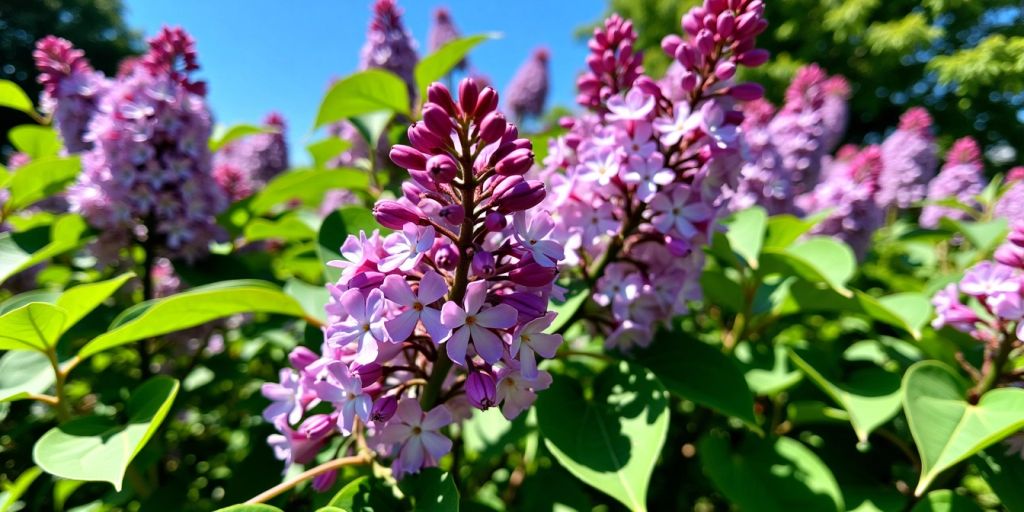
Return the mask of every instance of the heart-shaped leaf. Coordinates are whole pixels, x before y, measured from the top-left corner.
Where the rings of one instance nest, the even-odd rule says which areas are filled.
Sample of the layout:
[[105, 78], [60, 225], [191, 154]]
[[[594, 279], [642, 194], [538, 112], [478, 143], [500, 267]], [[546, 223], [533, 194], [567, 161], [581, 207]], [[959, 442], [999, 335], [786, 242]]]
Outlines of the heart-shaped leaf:
[[95, 338], [84, 346], [79, 353], [79, 357], [86, 358], [108, 349], [138, 340], [145, 339], [189, 328], [214, 320], [236, 314], [257, 312], [281, 314], [304, 318], [306, 314], [298, 302], [270, 283], [252, 280], [222, 281], [161, 299], [145, 302], [127, 310], [114, 321], [109, 331]]
[[788, 389], [802, 380], [803, 374], [798, 370], [794, 369], [787, 355], [787, 350], [784, 346], [778, 345], [754, 344], [746, 342], [741, 342], [736, 346], [735, 354], [750, 390], [759, 396], [772, 395]]
[[32, 101], [24, 91], [16, 83], [9, 80], [0, 80], [0, 107], [5, 107], [17, 110], [33, 115], [37, 115], [34, 109]]
[[669, 418], [666, 391], [654, 374], [638, 365], [620, 362], [608, 366], [595, 380], [592, 393], [587, 396], [576, 380], [556, 375], [551, 387], [538, 395], [536, 404], [538, 424], [545, 439], [545, 444], [562, 466], [585, 483], [625, 504], [631, 511], [646, 510], [646, 497], [649, 481], [667, 434]]
[[753, 396], [738, 366], [718, 349], [685, 334], [661, 331], [649, 348], [637, 353], [637, 361], [652, 371], [671, 393], [741, 420], [756, 431], [761, 431], [754, 413]]
[[318, 168], [324, 168], [330, 160], [352, 147], [352, 142], [338, 137], [331, 136], [307, 145], [307, 150], [313, 159], [314, 166]]
[[50, 430], [39, 439], [33, 450], [34, 461], [46, 472], [59, 477], [76, 480], [110, 482], [119, 492], [127, 466], [153, 435], [170, 409], [179, 387], [178, 381], [164, 376], [158, 376], [144, 383], [131, 396], [126, 407], [129, 423], [122, 425], [107, 417], [91, 416], [72, 420]]
[[67, 290], [58, 298], [56, 305], [64, 310], [66, 314], [66, 320], [61, 332], [61, 336], [88, 314], [100, 305], [127, 281], [134, 277], [134, 273], [129, 272], [112, 279], [105, 281], [80, 285], [74, 287]]
[[319, 204], [326, 191], [332, 189], [365, 190], [370, 183], [366, 171], [352, 168], [328, 169], [297, 169], [282, 174], [276, 177], [251, 199], [248, 206], [251, 212], [257, 216], [268, 212], [280, 204], [293, 201], [298, 201], [308, 205]]
[[381, 111], [387, 111], [408, 115], [410, 111], [409, 91], [402, 79], [392, 73], [378, 69], [370, 69], [349, 76], [335, 83], [330, 89], [319, 107], [316, 119], [315, 127], [319, 127], [351, 117]]
[[412, 502], [413, 510], [429, 512], [459, 512], [459, 493], [450, 474], [437, 468], [426, 468], [418, 473], [404, 478], [398, 484], [404, 495]]
[[818, 223], [814, 218], [806, 219], [802, 219], [792, 215], [786, 214], [773, 216], [768, 219], [767, 228], [767, 233], [764, 242], [764, 248], [778, 249], [783, 250], [791, 245], [801, 236], [813, 228]]
[[796, 274], [811, 283], [824, 283], [845, 297], [853, 294], [845, 285], [854, 274], [856, 269], [856, 259], [851, 249], [843, 243], [829, 237], [813, 237], [803, 242], [781, 249], [764, 249], [761, 259], [766, 271], [787, 274]]
[[375, 510], [397, 510], [401, 508], [401, 504], [395, 496], [393, 489], [389, 488], [383, 480], [369, 476], [363, 476], [355, 479], [344, 486], [330, 501], [327, 506], [351, 512], [371, 512]]
[[741, 510], [768, 512], [845, 510], [842, 492], [832, 473], [816, 454], [798, 441], [785, 437], [762, 439], [748, 435], [735, 449], [725, 436], [707, 435], [698, 442], [697, 451], [704, 472], [724, 495]]
[[965, 400], [967, 387], [963, 380], [944, 364], [933, 361], [921, 361], [912, 366], [903, 377], [903, 405], [909, 426], [921, 457], [921, 477], [914, 493], [920, 497], [940, 473], [1024, 427], [1024, 388], [998, 388], [984, 394], [975, 406]]
[[8, 134], [10, 140], [17, 150], [28, 155], [32, 159], [38, 159], [57, 155], [62, 147], [58, 135], [53, 128], [35, 125], [21, 125], [11, 129]]
[[828, 370], [828, 365], [818, 361], [813, 352], [790, 350], [789, 354], [794, 363], [821, 389], [840, 405], [849, 415], [849, 419], [860, 442], [867, 442], [870, 433], [893, 418], [900, 411], [900, 379], [898, 375], [873, 365], [860, 367], [846, 374], [843, 379]]
[[0, 350], [34, 350], [46, 352], [56, 345], [65, 324], [66, 314], [63, 309], [48, 303], [34, 302], [8, 312], [0, 317]]
[[17, 170], [6, 185], [10, 191], [10, 197], [4, 207], [11, 211], [18, 211], [62, 190], [75, 179], [81, 168], [80, 159], [76, 157], [46, 157], [32, 161]]
[[51, 387], [55, 381], [55, 376], [50, 361], [46, 355], [35, 351], [9, 351], [0, 358], [0, 402], [13, 401], [26, 398], [33, 393], [42, 393]]
[[762, 208], [757, 206], [735, 213], [725, 221], [728, 228], [726, 236], [732, 249], [752, 268], [757, 269], [759, 257], [764, 241], [768, 217], [766, 211]]

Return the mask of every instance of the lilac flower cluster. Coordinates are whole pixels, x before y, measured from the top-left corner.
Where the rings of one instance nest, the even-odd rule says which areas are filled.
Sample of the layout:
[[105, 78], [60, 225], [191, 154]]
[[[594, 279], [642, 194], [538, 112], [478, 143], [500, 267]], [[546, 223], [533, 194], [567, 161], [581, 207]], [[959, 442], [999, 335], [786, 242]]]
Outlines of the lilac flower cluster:
[[[430, 52], [435, 52], [446, 44], [459, 38], [460, 34], [451, 17], [449, 12], [446, 8], [440, 7], [434, 11], [434, 21], [428, 34], [428, 48]], [[468, 59], [465, 58], [455, 65], [455, 69], [460, 70], [464, 70], [468, 64]]]
[[935, 174], [938, 163], [937, 146], [931, 133], [932, 118], [924, 108], [916, 107], [908, 110], [901, 116], [898, 128], [881, 144], [884, 165], [880, 181], [879, 201], [883, 207], [905, 209], [926, 198], [928, 183]]
[[[207, 141], [211, 131], [210, 113], [204, 101], [205, 83], [191, 81], [189, 73], [197, 68], [193, 40], [182, 29], [164, 28], [150, 43], [150, 51], [131, 67], [130, 72], [111, 81], [92, 113], [84, 140], [93, 146], [83, 156], [83, 173], [67, 193], [71, 210], [81, 213], [93, 226], [104, 231], [101, 238], [118, 248], [132, 237], [145, 240], [176, 255], [194, 257], [205, 253], [209, 243], [219, 232], [214, 217], [226, 207], [226, 199], [213, 178]], [[62, 109], [59, 95], [56, 109]], [[67, 52], [73, 58], [79, 58], [74, 52]]]
[[[553, 236], [567, 247], [565, 268], [577, 270], [591, 286], [592, 298], [604, 311], [592, 324], [604, 334], [607, 346], [624, 348], [649, 344], [658, 325], [687, 310], [688, 302], [701, 298], [699, 279], [705, 257], [701, 248], [720, 227], [718, 220], [725, 211], [727, 191], [735, 188], [742, 154], [739, 127], [744, 115], [735, 107], [736, 100], [754, 100], [762, 93], [758, 85], [729, 83], [737, 65], [760, 65], [766, 54], [754, 47], [754, 37], [765, 27], [762, 2], [708, 1], [682, 18], [688, 40], [668, 35], [662, 47], [684, 67], [675, 86], [686, 94], [677, 102], [669, 98], [670, 86], [640, 75], [633, 82], [616, 84], [623, 89], [587, 115], [562, 121], [569, 133], [552, 141], [542, 174], [553, 192], [544, 204], [556, 215]], [[591, 42], [592, 58], [603, 58], [607, 50], [599, 30]], [[619, 31], [630, 23], [611, 20], [604, 25]]]
[[213, 156], [213, 177], [233, 202], [250, 196], [288, 167], [288, 156], [285, 138], [285, 121], [278, 113], [270, 113], [263, 122], [269, 132], [251, 135], [228, 143]]
[[415, 97], [416, 89], [414, 70], [419, 59], [415, 41], [406, 29], [401, 19], [402, 11], [394, 0], [376, 0], [373, 9], [373, 17], [370, 23], [366, 39], [360, 55], [360, 69], [378, 68], [393, 72], [406, 82], [411, 98]]
[[641, 51], [634, 49], [637, 38], [632, 22], [614, 14], [605, 20], [603, 27], [595, 27], [593, 36], [588, 43], [592, 53], [587, 57], [588, 70], [577, 80], [578, 95], [576, 100], [580, 105], [594, 111], [603, 111], [603, 105], [610, 98], [629, 88], [643, 72]]
[[[927, 200], [938, 201], [953, 199], [965, 206], [977, 209], [979, 205], [976, 198], [983, 190], [984, 170], [980, 149], [976, 141], [968, 136], [955, 141], [947, 155], [945, 163], [940, 173], [928, 183]], [[958, 208], [933, 204], [929, 204], [923, 208], [920, 218], [920, 225], [930, 228], [936, 228], [942, 218], [961, 220], [968, 218], [968, 212]]]
[[[499, 407], [510, 420], [525, 410], [552, 379], [537, 367], [538, 359], [554, 357], [562, 337], [544, 333], [556, 315], [546, 310], [564, 249], [551, 237], [555, 226], [550, 214], [538, 207], [547, 196], [544, 183], [523, 177], [533, 164], [532, 144], [497, 110], [498, 94], [491, 88], [480, 89], [471, 78], [460, 83], [458, 102], [441, 83], [431, 85], [421, 119], [408, 128], [409, 145], [394, 145], [389, 156], [411, 175], [397, 200], [380, 200], [373, 209], [376, 220], [394, 233], [372, 232], [349, 236], [341, 248], [342, 259], [329, 264], [341, 270], [339, 281], [329, 284], [328, 322], [320, 355], [302, 347], [291, 354], [292, 368], [282, 370], [280, 383], [265, 384], [263, 394], [274, 402], [264, 413], [280, 432], [269, 440], [285, 463], [308, 463], [332, 436], [362, 436], [383, 457], [391, 456], [396, 477], [436, 465], [452, 446], [440, 429], [467, 416], [470, 408]], [[329, 413], [310, 414], [319, 403], [332, 406]]]
[[543, 48], [537, 48], [516, 72], [506, 89], [506, 106], [517, 121], [523, 121], [527, 116], [539, 117], [543, 112], [549, 89], [549, 68], [548, 63], [549, 55], [547, 50]]
[[1008, 187], [997, 202], [994, 208], [994, 216], [1001, 217], [1006, 219], [1015, 220], [1024, 219], [1024, 167], [1014, 167], [1008, 172], [1007, 177]]
[[820, 182], [823, 162], [845, 131], [849, 88], [844, 78], [836, 76], [830, 77], [818, 65], [809, 65], [798, 70], [786, 93], [786, 102], [776, 114], [769, 102], [750, 102], [743, 110], [748, 115], [743, 127], [750, 153], [750, 160], [744, 165], [742, 182], [738, 193], [732, 198], [733, 208], [738, 209], [758, 204], [766, 208], [771, 214], [790, 213], [801, 214], [794, 198], [798, 195], [810, 192]]
[[1005, 242], [997, 250], [993, 261], [983, 261], [970, 268], [958, 283], [951, 283], [933, 297], [932, 302], [936, 310], [936, 317], [931, 324], [937, 329], [947, 326], [969, 334], [990, 349], [995, 349], [1008, 339], [1017, 346], [1024, 337], [1024, 265], [1024, 224], [1016, 224]]
[[69, 153], [79, 153], [88, 150], [92, 145], [85, 137], [89, 120], [98, 108], [99, 100], [109, 87], [109, 81], [101, 74], [91, 67], [82, 50], [74, 48], [69, 41], [53, 36], [47, 36], [37, 42], [33, 55], [36, 67], [39, 71], [38, 80], [43, 86], [41, 102], [42, 110], [52, 115], [53, 124], [62, 138], [64, 146]]

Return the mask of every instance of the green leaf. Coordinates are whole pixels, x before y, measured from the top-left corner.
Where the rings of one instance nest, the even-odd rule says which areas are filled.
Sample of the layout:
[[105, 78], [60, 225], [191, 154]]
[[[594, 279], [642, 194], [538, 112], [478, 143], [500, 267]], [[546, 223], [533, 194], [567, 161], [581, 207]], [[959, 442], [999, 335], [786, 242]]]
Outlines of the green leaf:
[[919, 339], [921, 335], [921, 330], [930, 320], [933, 310], [930, 298], [924, 294], [911, 292], [906, 292], [885, 296], [878, 299], [879, 303], [898, 318], [903, 328], [909, 332], [915, 339]]
[[962, 233], [974, 247], [986, 252], [993, 250], [1004, 240], [1009, 231], [1009, 221], [1004, 218], [997, 218], [987, 221], [978, 222], [960, 221], [947, 218], [942, 218], [939, 225], [952, 231]]
[[66, 291], [58, 298], [56, 305], [64, 310], [66, 314], [66, 320], [60, 334], [64, 334], [73, 326], [107, 299], [126, 282], [136, 276], [131, 271], [110, 280], [76, 286]]
[[774, 395], [791, 387], [801, 381], [804, 375], [799, 371], [791, 368], [786, 348], [780, 344], [769, 346], [761, 343], [753, 344], [743, 341], [736, 345], [735, 355], [739, 361], [749, 388], [758, 396]]
[[571, 289], [568, 297], [565, 302], [557, 303], [551, 302], [548, 308], [558, 314], [546, 332], [558, 332], [566, 327], [567, 322], [575, 321], [574, 317], [576, 313], [586, 302], [591, 297], [590, 288], [584, 287], [576, 290], [573, 294]]
[[780, 314], [804, 313], [823, 311], [834, 311], [864, 314], [875, 320], [903, 330], [918, 340], [921, 336], [921, 329], [931, 315], [930, 299], [925, 295], [918, 293], [903, 293], [878, 299], [859, 290], [853, 290], [847, 297], [834, 290], [819, 288], [809, 283], [798, 281], [789, 286], [789, 296], [792, 300], [783, 306]]
[[963, 380], [944, 364], [933, 361], [922, 361], [913, 365], [903, 377], [903, 405], [908, 424], [921, 457], [921, 477], [914, 494], [920, 497], [940, 473], [1024, 427], [1024, 388], [998, 388], [984, 394], [975, 406], [964, 399], [968, 388]]
[[6, 107], [27, 113], [33, 116], [38, 115], [34, 109], [33, 103], [26, 93], [14, 82], [7, 80], [0, 80], [0, 107]]
[[328, 169], [300, 169], [281, 174], [268, 183], [266, 187], [253, 197], [248, 207], [254, 215], [262, 215], [280, 204], [293, 201], [298, 201], [306, 205], [318, 205], [327, 191], [332, 189], [365, 190], [369, 187], [369, 177], [365, 171], [353, 168]]
[[548, 448], [563, 467], [585, 483], [621, 502], [634, 511], [646, 511], [646, 498], [649, 481], [667, 434], [669, 418], [666, 391], [654, 374], [638, 366], [623, 361], [608, 366], [594, 381], [592, 393], [586, 395], [577, 381], [556, 374], [550, 389], [538, 394], [536, 405], [538, 423]]
[[453, 40], [445, 44], [436, 51], [425, 57], [416, 64], [414, 74], [420, 97], [426, 98], [427, 89], [431, 83], [440, 79], [449, 73], [458, 63], [462, 61], [473, 48], [485, 40], [498, 38], [498, 34], [479, 34]]
[[370, 69], [349, 76], [335, 83], [330, 89], [319, 107], [314, 128], [340, 121], [347, 118], [380, 111], [388, 111], [406, 115], [410, 115], [410, 101], [408, 89], [402, 79], [392, 73], [377, 69]]
[[33, 302], [0, 316], [0, 350], [34, 350], [45, 352], [56, 345], [66, 320], [66, 314], [63, 309], [47, 303]]
[[240, 313], [252, 313], [256, 312], [281, 314], [304, 318], [305, 314], [298, 302], [270, 283], [252, 280], [222, 281], [215, 284], [199, 287], [168, 297], [140, 304], [126, 311], [115, 320], [109, 331], [95, 338], [84, 346], [78, 354], [83, 359], [117, 346], [189, 328], [217, 319]]
[[249, 242], [272, 239], [287, 241], [313, 240], [317, 234], [317, 226], [310, 225], [313, 220], [301, 214], [303, 212], [293, 212], [274, 220], [257, 218], [245, 226], [244, 236]]
[[325, 307], [329, 301], [330, 295], [326, 287], [322, 285], [312, 285], [300, 280], [292, 278], [287, 281], [283, 288], [284, 293], [292, 297], [301, 305], [307, 316], [318, 319], [326, 324], [327, 318]]
[[982, 476], [999, 498], [1000, 503], [1008, 510], [1024, 510], [1024, 488], [1020, 485], [1024, 480], [1024, 462], [1021, 458], [1019, 451], [1013, 451], [1005, 450], [1005, 446], [997, 446], [978, 454], [974, 461]]
[[771, 271], [797, 275], [812, 283], [824, 283], [844, 296], [849, 297], [853, 293], [844, 286], [853, 276], [856, 270], [856, 259], [851, 249], [843, 243], [828, 237], [814, 237], [785, 249], [764, 249], [762, 256], [762, 264]]
[[650, 347], [636, 354], [637, 361], [652, 371], [670, 392], [680, 397], [711, 408], [723, 414], [738, 418], [756, 431], [761, 431], [754, 413], [754, 400], [743, 374], [733, 361], [717, 348], [702, 342], [685, 333], [661, 331]]
[[313, 158], [314, 166], [318, 168], [324, 168], [329, 161], [352, 147], [352, 142], [336, 137], [332, 136], [307, 145], [307, 150]]
[[766, 211], [762, 208], [756, 206], [733, 214], [725, 223], [727, 227], [726, 236], [732, 249], [752, 268], [758, 268], [758, 262], [765, 236], [768, 219]]
[[129, 464], [156, 431], [170, 409], [178, 390], [178, 381], [165, 376], [157, 376], [142, 384], [131, 396], [126, 407], [128, 421], [126, 425], [122, 425], [107, 417], [91, 416], [72, 420], [50, 430], [39, 439], [33, 450], [33, 460], [46, 472], [59, 477], [76, 480], [109, 482], [120, 492], [125, 472]]
[[784, 512], [800, 510], [828, 511], [845, 511], [842, 493], [832, 473], [816, 454], [798, 441], [785, 437], [762, 439], [747, 435], [735, 449], [726, 437], [719, 435], [707, 435], [698, 442], [697, 451], [704, 472], [733, 505], [740, 509], [762, 512]]
[[400, 480], [398, 486], [405, 496], [411, 500], [414, 510], [428, 512], [459, 512], [459, 493], [450, 474], [437, 468], [426, 468], [416, 474], [410, 475]]
[[232, 141], [253, 135], [267, 133], [275, 133], [277, 130], [273, 128], [249, 124], [238, 124], [228, 127], [218, 126], [209, 140], [209, 149], [213, 154]]
[[962, 496], [949, 489], [944, 489], [935, 491], [929, 493], [911, 509], [911, 512], [981, 512], [982, 509], [972, 500], [966, 496]]
[[813, 352], [790, 350], [789, 355], [795, 364], [823, 391], [828, 395], [849, 414], [849, 418], [860, 442], [867, 442], [870, 433], [896, 416], [900, 409], [900, 376], [875, 366], [864, 366], [846, 373], [842, 380], [833, 372], [828, 371], [828, 366], [817, 360]]
[[391, 489], [386, 488], [383, 481], [372, 476], [361, 476], [348, 483], [335, 495], [327, 505], [350, 512], [364, 512], [397, 510], [401, 508], [401, 504], [394, 495]]
[[0, 495], [0, 512], [6, 512], [10, 510], [15, 510], [15, 505], [22, 496], [27, 492], [34, 481], [42, 474], [42, 470], [38, 467], [34, 466], [21, 473], [18, 477], [12, 484], [4, 486], [3, 491]]
[[19, 168], [7, 184], [10, 191], [10, 197], [5, 207], [11, 211], [18, 211], [37, 202], [61, 191], [76, 178], [81, 168], [79, 157], [47, 157], [34, 160]]
[[34, 393], [43, 393], [55, 383], [55, 376], [48, 357], [40, 352], [30, 351], [9, 351], [0, 358], [0, 402], [6, 402], [24, 399]]
[[345, 207], [328, 215], [323, 222], [318, 235], [317, 252], [325, 267], [324, 271], [328, 282], [335, 282], [340, 276], [341, 270], [330, 266], [326, 266], [328, 262], [342, 259], [340, 251], [341, 246], [349, 235], [358, 235], [361, 230], [368, 234], [375, 229], [381, 229], [374, 218], [371, 211], [365, 208], [357, 207]]
[[[84, 220], [79, 215], [69, 214], [60, 217], [50, 228], [41, 227], [24, 233], [0, 233], [0, 283], [17, 273], [45, 260], [78, 247], [87, 228]], [[45, 235], [49, 230], [49, 238]]]
[[237, 504], [231, 506], [219, 509], [215, 512], [283, 512], [282, 510], [276, 507], [264, 504]]
[[812, 219], [803, 219], [787, 214], [773, 216], [768, 219], [767, 228], [767, 234], [764, 241], [764, 248], [783, 250], [791, 245], [801, 236], [809, 231], [818, 223]]
[[21, 125], [11, 129], [8, 135], [12, 145], [19, 151], [26, 154], [33, 160], [48, 157], [57, 156], [62, 146], [57, 132], [49, 127], [34, 125]]

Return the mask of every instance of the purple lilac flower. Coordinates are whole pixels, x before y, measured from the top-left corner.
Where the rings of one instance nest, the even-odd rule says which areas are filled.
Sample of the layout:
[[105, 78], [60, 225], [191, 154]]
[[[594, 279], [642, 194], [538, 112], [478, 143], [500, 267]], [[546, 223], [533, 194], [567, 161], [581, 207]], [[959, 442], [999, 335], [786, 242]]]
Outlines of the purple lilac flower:
[[38, 80], [43, 86], [41, 103], [43, 110], [53, 116], [53, 123], [63, 141], [66, 151], [70, 153], [80, 153], [89, 149], [93, 144], [85, 138], [90, 118], [97, 112], [100, 99], [110, 86], [109, 81], [100, 73], [92, 69], [82, 50], [74, 48], [71, 42], [54, 36], [47, 36], [37, 42], [33, 55], [39, 73]]
[[[460, 33], [453, 21], [449, 12], [446, 8], [440, 7], [434, 11], [434, 19], [428, 34], [428, 51], [435, 52], [446, 44], [459, 38]], [[460, 70], [466, 69], [469, 60], [465, 58], [455, 65], [455, 69]]]
[[[541, 205], [548, 193], [544, 183], [527, 175], [534, 159], [531, 143], [497, 111], [498, 93], [467, 78], [460, 84], [458, 100], [440, 83], [430, 86], [421, 119], [408, 128], [410, 145], [395, 145], [390, 152], [391, 160], [410, 174], [397, 199], [380, 199], [372, 210], [378, 223], [395, 231], [383, 237], [378, 230], [349, 235], [340, 249], [341, 258], [328, 264], [342, 271], [339, 280], [328, 284], [327, 320], [320, 354], [299, 350], [290, 358], [300, 390], [311, 389], [313, 393], [300, 392], [303, 415], [327, 402], [333, 409], [333, 435], [368, 435], [382, 457], [393, 457], [392, 469], [397, 477], [434, 465], [450, 448], [450, 441], [437, 430], [455, 420], [463, 420], [471, 407], [501, 407], [510, 418], [527, 408], [549, 375], [536, 367], [540, 358], [553, 356], [562, 337], [542, 332], [551, 324], [547, 308], [564, 250], [555, 238], [556, 224]], [[514, 393], [496, 389], [503, 369], [519, 368], [521, 359], [532, 378], [516, 380]], [[280, 435], [273, 440], [286, 448], [291, 426], [278, 424]], [[437, 391], [432, 399], [426, 392], [427, 385]]]
[[1024, 219], [1024, 167], [1014, 167], [1008, 172], [1007, 177], [1008, 188], [999, 199], [994, 208], [994, 215], [1000, 217], [1016, 221], [1020, 219]]
[[884, 166], [880, 178], [880, 189], [878, 199], [883, 207], [905, 209], [926, 198], [928, 181], [935, 175], [937, 164], [937, 146], [931, 134], [932, 119], [926, 110], [919, 107], [908, 109], [901, 117], [898, 128], [884, 140], [881, 146]]
[[288, 156], [285, 138], [285, 121], [278, 113], [271, 113], [265, 118], [264, 125], [271, 132], [251, 135], [227, 144], [213, 156], [214, 178], [232, 201], [239, 201], [262, 189], [269, 181], [288, 168]]
[[[959, 283], [952, 283], [935, 295], [932, 301], [936, 311], [936, 317], [932, 324], [937, 329], [947, 325], [969, 334], [978, 341], [989, 346], [999, 346], [1009, 336], [1021, 341], [1024, 328], [1024, 274], [1019, 267], [1008, 266], [1000, 262], [982, 261], [967, 270]], [[1023, 232], [1024, 228], [1017, 226], [1014, 232]], [[963, 295], [969, 299], [966, 303], [962, 300]], [[1012, 240], [1006, 243], [1018, 245]]]
[[800, 198], [800, 203], [808, 215], [827, 212], [827, 216], [811, 230], [812, 234], [835, 236], [850, 246], [859, 259], [863, 258], [869, 248], [873, 233], [884, 225], [884, 211], [877, 205], [878, 177], [882, 168], [881, 152], [879, 146], [867, 146], [847, 161], [836, 164], [840, 169], [828, 173], [826, 180], [805, 197]]
[[196, 68], [193, 41], [180, 29], [165, 29], [150, 41], [150, 50], [128, 75], [115, 80], [102, 97], [84, 138], [94, 146], [82, 156], [83, 172], [67, 193], [71, 210], [80, 213], [95, 227], [104, 231], [102, 239], [121, 244], [130, 237], [156, 240], [156, 246], [172, 255], [194, 258], [207, 252], [210, 241], [221, 234], [214, 217], [226, 207], [226, 198], [212, 176], [211, 157], [207, 145], [211, 130], [210, 114], [202, 94], [206, 90], [202, 82], [191, 82], [186, 72]]
[[[927, 200], [932, 201], [954, 199], [964, 206], [977, 209], [979, 206], [975, 198], [983, 191], [983, 166], [980, 149], [976, 141], [968, 136], [955, 141], [946, 158], [946, 162], [941, 171], [928, 185]], [[937, 227], [941, 218], [960, 220], [966, 219], [969, 214], [961, 209], [930, 204], [923, 208], [920, 219], [921, 226], [932, 228]]]
[[577, 101], [580, 105], [597, 112], [602, 111], [604, 104], [612, 97], [632, 87], [634, 81], [643, 73], [642, 60], [642, 52], [635, 48], [637, 37], [631, 20], [625, 20], [614, 14], [605, 20], [603, 26], [595, 27], [593, 36], [589, 42], [590, 54], [586, 60], [588, 69], [577, 81], [578, 92]]
[[360, 56], [360, 69], [380, 68], [394, 73], [406, 82], [410, 95], [410, 100], [414, 99], [416, 92], [416, 86], [414, 74], [415, 67], [419, 59], [415, 41], [406, 29], [401, 19], [402, 11], [395, 0], [376, 0], [373, 7], [373, 15]]
[[549, 89], [548, 52], [544, 47], [534, 51], [524, 64], [520, 67], [509, 84], [506, 88], [506, 106], [516, 120], [522, 120], [529, 116], [538, 117], [543, 113]]

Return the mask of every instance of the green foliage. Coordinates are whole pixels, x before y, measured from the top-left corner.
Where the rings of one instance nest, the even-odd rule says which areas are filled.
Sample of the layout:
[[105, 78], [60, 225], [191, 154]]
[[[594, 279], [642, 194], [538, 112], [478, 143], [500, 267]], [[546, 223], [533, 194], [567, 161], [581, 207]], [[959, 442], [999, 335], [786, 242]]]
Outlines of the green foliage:
[[412, 504], [413, 509], [428, 512], [459, 512], [459, 492], [455, 485], [451, 475], [436, 468], [427, 468], [416, 474], [403, 479], [399, 483], [399, 487]]
[[350, 168], [328, 169], [297, 169], [281, 174], [268, 183], [266, 187], [254, 196], [248, 204], [249, 211], [257, 215], [262, 215], [285, 202], [298, 202], [306, 206], [319, 204], [326, 191], [333, 189], [364, 190], [368, 187], [369, 181], [365, 171]]
[[51, 128], [32, 125], [21, 125], [10, 130], [8, 136], [15, 149], [27, 155], [32, 159], [38, 159], [46, 157], [53, 157], [57, 155], [62, 146], [57, 133]]
[[482, 42], [500, 37], [496, 34], [480, 34], [460, 38], [450, 41], [431, 54], [425, 57], [416, 64], [414, 74], [420, 98], [425, 98], [429, 85], [449, 74], [454, 67], [465, 58], [472, 49]]
[[30, 398], [30, 395], [44, 392], [54, 384], [55, 379], [49, 359], [42, 352], [16, 350], [5, 353], [0, 359], [0, 402], [14, 401]]
[[389, 72], [377, 69], [371, 69], [351, 75], [333, 84], [320, 106], [316, 118], [315, 127], [319, 127], [348, 118], [381, 111], [406, 115], [410, 114], [409, 95], [406, 86], [400, 78]]
[[221, 149], [230, 142], [252, 135], [266, 133], [273, 133], [275, 129], [249, 124], [237, 124], [229, 127], [221, 126], [216, 127], [213, 134], [210, 139], [208, 145], [211, 152], [216, 152]]
[[76, 178], [81, 168], [78, 157], [47, 157], [32, 161], [15, 171], [6, 185], [10, 192], [10, 198], [2, 207], [7, 211], [18, 211], [33, 204], [62, 190]]
[[0, 80], [0, 107], [10, 108], [24, 113], [35, 114], [33, 103], [26, 93], [22, 89], [19, 85], [9, 80]]
[[80, 245], [87, 230], [84, 220], [79, 215], [69, 214], [58, 217], [50, 226], [41, 226], [27, 231], [16, 233], [12, 232], [0, 233], [0, 284], [13, 275], [43, 261], [74, 249]]

